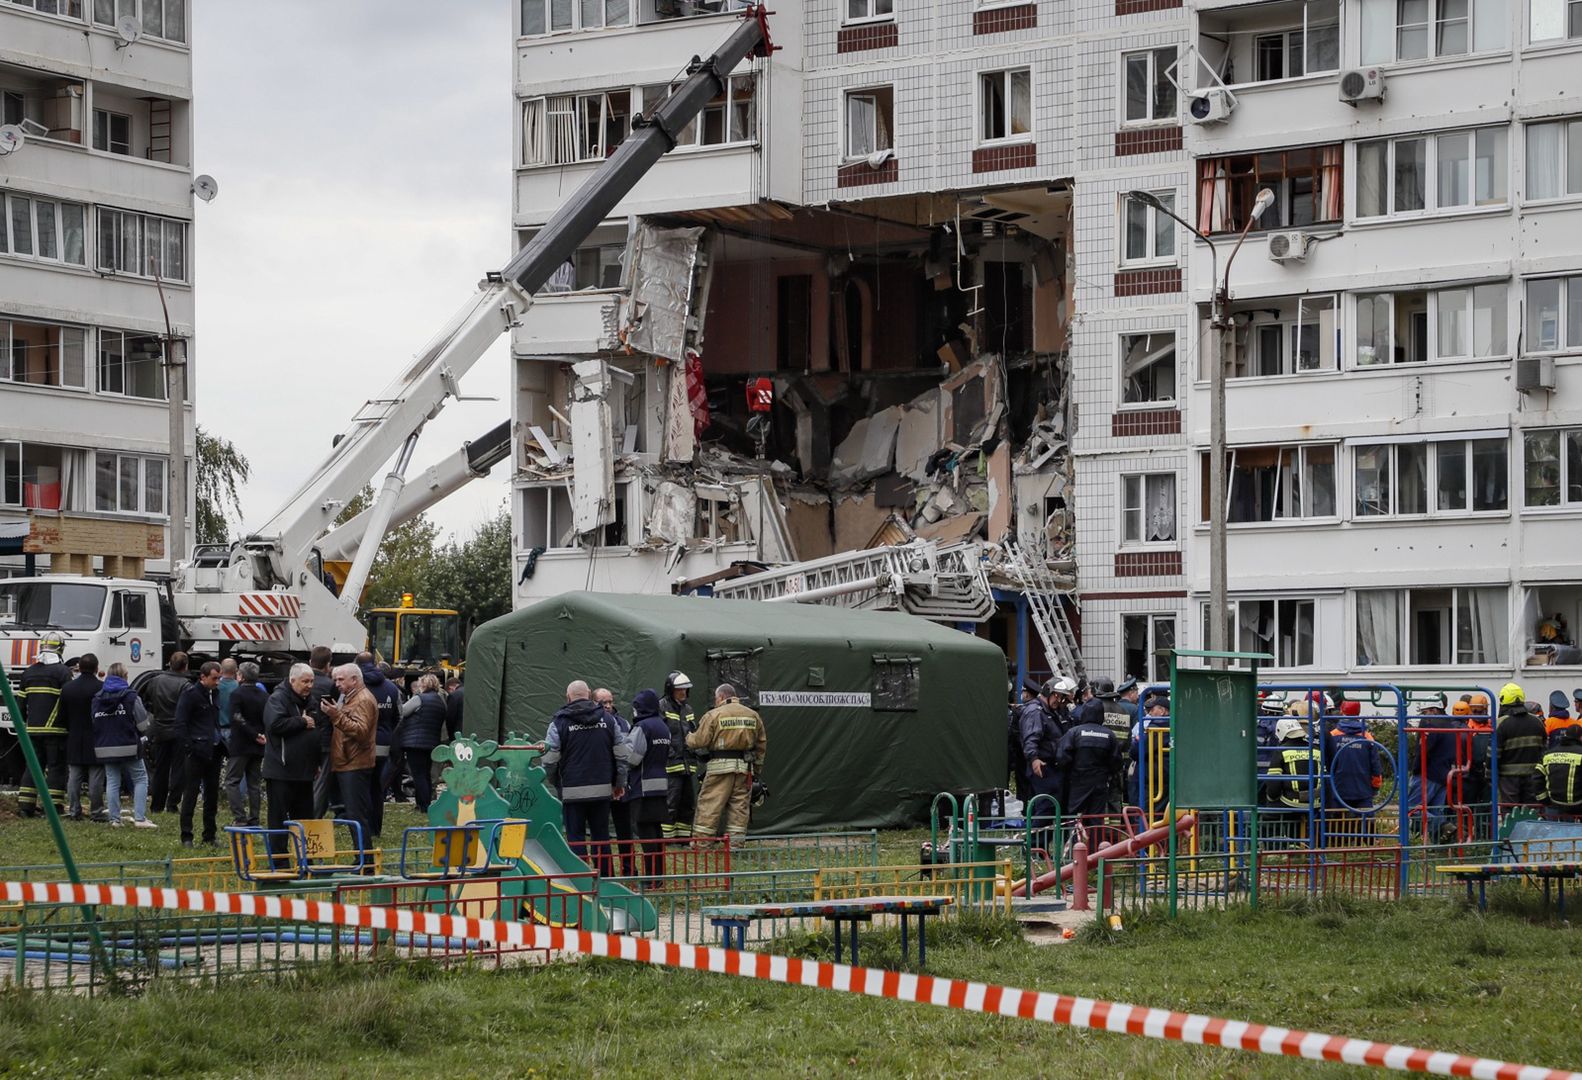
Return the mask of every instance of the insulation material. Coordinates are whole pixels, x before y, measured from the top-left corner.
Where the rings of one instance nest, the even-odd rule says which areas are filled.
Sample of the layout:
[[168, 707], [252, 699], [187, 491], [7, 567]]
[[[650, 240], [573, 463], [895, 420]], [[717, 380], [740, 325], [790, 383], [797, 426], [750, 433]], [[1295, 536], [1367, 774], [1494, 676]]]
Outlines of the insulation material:
[[655, 487], [651, 499], [646, 531], [650, 541], [665, 545], [684, 544], [692, 537], [696, 515], [696, 497], [690, 489], [680, 484], [663, 480]]
[[682, 360], [692, 335], [701, 335], [701, 322], [706, 305], [696, 296], [702, 272], [701, 246], [705, 230], [701, 228], [663, 229], [640, 223], [634, 230], [630, 244], [632, 275], [630, 296], [622, 316], [620, 334], [626, 345], [641, 352], [678, 361]]
[[1013, 524], [1013, 495], [1010, 445], [1002, 440], [988, 459], [988, 540], [995, 544], [1007, 538], [1011, 532]]
[[874, 497], [870, 494], [839, 496], [834, 505], [834, 550], [838, 552], [863, 549], [889, 518], [889, 511], [877, 506]]
[[793, 544], [803, 560], [821, 558], [835, 553], [831, 528], [829, 499], [823, 495], [801, 492], [792, 492], [784, 503], [788, 529]]
[[939, 446], [940, 391], [934, 390], [921, 395], [902, 408], [895, 447], [895, 471], [904, 477], [921, 482], [926, 478], [926, 461]]
[[846, 439], [836, 448], [830, 470], [830, 480], [838, 485], [860, 483], [891, 471], [894, 464], [897, 437], [901, 420], [902, 406], [893, 406], [857, 422]]
[[671, 364], [664, 369], [668, 373], [667, 404], [665, 411], [665, 460], [673, 462], [691, 462], [696, 452], [697, 444], [696, 426], [689, 401], [687, 375], [683, 365]]
[[577, 533], [584, 534], [615, 521], [614, 460], [611, 443], [611, 415], [608, 401], [609, 377], [604, 361], [593, 360], [577, 363], [573, 368], [578, 380], [573, 392], [571, 416], [573, 459], [573, 527]]

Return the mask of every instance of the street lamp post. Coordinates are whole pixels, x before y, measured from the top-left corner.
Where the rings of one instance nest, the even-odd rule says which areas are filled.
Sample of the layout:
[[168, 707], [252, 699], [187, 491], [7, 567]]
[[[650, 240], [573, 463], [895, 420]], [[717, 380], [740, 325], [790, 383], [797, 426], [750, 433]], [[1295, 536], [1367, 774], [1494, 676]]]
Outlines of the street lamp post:
[[[1217, 248], [1210, 238], [1177, 215], [1149, 191], [1130, 190], [1126, 197], [1166, 215], [1207, 244], [1211, 257], [1211, 326], [1214, 344], [1210, 370], [1210, 475], [1209, 480], [1210, 578], [1209, 651], [1227, 652], [1229, 639], [1226, 524], [1228, 489], [1226, 473], [1226, 432], [1225, 427], [1227, 338], [1232, 328], [1228, 313], [1230, 268], [1252, 224], [1258, 221], [1274, 200], [1274, 193], [1265, 187], [1258, 192], [1246, 222], [1228, 258], [1223, 280], [1219, 275], [1217, 264]], [[1215, 658], [1211, 666], [1222, 667], [1223, 661]]]

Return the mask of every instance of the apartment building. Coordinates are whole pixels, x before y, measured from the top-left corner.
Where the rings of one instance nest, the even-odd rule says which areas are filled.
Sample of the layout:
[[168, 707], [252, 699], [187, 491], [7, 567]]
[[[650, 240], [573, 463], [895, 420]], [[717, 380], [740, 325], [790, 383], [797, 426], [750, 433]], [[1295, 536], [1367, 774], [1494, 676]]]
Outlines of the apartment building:
[[[1177, 200], [1220, 247], [1218, 269], [1262, 188], [1276, 196], [1230, 271], [1232, 329], [1228, 335], [1229, 579], [1238, 647], [1270, 653], [1282, 678], [1502, 683], [1514, 675], [1530, 692], [1574, 689], [1582, 672], [1582, 560], [1575, 545], [1582, 457], [1582, 176], [1582, 117], [1576, 98], [1582, 8], [1546, 0], [1297, 0], [1195, 6], [1185, 139], [1193, 174]], [[1188, 591], [1187, 638], [1201, 638], [1208, 581], [1207, 542], [1208, 367], [1215, 348], [1206, 320], [1215, 264], [1200, 240], [1191, 245], [1183, 377], [1191, 455], [1175, 472]]]
[[[185, 343], [190, 364], [193, 323], [192, 73], [186, 0], [6, 0], [0, 3], [0, 123], [22, 132], [21, 145], [0, 157], [0, 573], [67, 568], [132, 574], [168, 568], [166, 536], [170, 446], [164, 359], [167, 330]], [[189, 404], [185, 455], [195, 451]]]

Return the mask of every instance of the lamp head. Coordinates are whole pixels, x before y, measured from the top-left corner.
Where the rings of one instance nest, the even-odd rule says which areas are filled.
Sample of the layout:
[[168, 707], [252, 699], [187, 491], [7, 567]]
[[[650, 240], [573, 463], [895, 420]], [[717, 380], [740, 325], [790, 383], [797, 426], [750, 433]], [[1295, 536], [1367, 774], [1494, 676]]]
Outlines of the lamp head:
[[[1163, 206], [1158, 198], [1150, 192], [1139, 190], [1127, 191], [1126, 197], [1130, 200], [1139, 202], [1156, 210], [1163, 210]], [[1269, 197], [1272, 199], [1272, 192]]]
[[1264, 213], [1271, 206], [1275, 199], [1275, 193], [1270, 188], [1263, 188], [1258, 193], [1251, 211], [1251, 220], [1258, 221]]

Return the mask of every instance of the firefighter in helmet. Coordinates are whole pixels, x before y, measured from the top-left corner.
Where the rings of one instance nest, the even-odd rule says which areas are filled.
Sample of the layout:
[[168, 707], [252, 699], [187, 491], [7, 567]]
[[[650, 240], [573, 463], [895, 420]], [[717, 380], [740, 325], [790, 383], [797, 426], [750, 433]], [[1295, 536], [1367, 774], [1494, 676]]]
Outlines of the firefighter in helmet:
[[696, 777], [699, 759], [686, 747], [686, 736], [697, 729], [693, 708], [688, 699], [693, 682], [683, 671], [672, 671], [666, 677], [660, 706], [663, 719], [670, 732], [671, 741], [665, 767], [667, 785], [666, 796], [666, 816], [661, 825], [661, 837], [667, 839], [691, 837], [696, 807]]
[[[20, 682], [19, 703], [48, 785], [48, 798], [60, 809], [64, 806], [67, 768], [65, 720], [60, 711], [60, 694], [71, 679], [71, 673], [62, 657], [65, 647], [64, 639], [59, 633], [49, 633], [40, 638], [38, 658], [24, 670]], [[23, 776], [18, 795], [18, 812], [24, 818], [41, 812], [33, 773], [29, 771]]]

